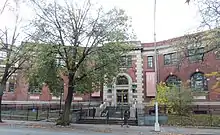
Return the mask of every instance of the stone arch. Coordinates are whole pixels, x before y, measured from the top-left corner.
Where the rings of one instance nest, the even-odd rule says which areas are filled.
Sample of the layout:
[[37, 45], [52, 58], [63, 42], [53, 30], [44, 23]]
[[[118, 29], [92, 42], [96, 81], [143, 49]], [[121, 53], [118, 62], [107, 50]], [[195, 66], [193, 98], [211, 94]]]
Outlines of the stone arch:
[[167, 86], [171, 86], [175, 85], [176, 86], [180, 86], [181, 82], [181, 80], [178, 76], [174, 75], [170, 75], [166, 77], [168, 78], [165, 79], [165, 82]]
[[132, 80], [130, 76], [128, 74], [124, 73], [121, 73], [117, 75], [115, 83], [117, 84], [115, 85], [127, 85], [131, 84]]

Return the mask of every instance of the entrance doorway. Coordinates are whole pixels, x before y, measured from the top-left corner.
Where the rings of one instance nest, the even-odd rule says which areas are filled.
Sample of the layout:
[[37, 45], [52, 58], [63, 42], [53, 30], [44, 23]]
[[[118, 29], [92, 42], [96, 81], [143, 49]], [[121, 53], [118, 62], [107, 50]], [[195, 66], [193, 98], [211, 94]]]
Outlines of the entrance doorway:
[[120, 104], [127, 104], [128, 102], [128, 90], [117, 90], [117, 103]]

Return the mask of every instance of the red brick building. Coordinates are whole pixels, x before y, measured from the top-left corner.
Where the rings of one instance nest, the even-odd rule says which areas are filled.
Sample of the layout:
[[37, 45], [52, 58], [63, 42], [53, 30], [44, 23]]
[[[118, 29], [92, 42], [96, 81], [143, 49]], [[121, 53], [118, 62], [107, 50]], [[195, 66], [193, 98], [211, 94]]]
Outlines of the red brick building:
[[[111, 105], [116, 105], [119, 103], [133, 103], [135, 102], [140, 104], [147, 103], [153, 98], [155, 97], [155, 87], [154, 56], [154, 43], [130, 42], [137, 46], [137, 49], [129, 53], [123, 57], [123, 61], [121, 70], [120, 74], [116, 77], [114, 82], [110, 85], [104, 86], [103, 91], [90, 94], [82, 95], [73, 95], [75, 101], [80, 101], [97, 100], [102, 101], [100, 100], [108, 101]], [[219, 92], [211, 87], [216, 83], [216, 78], [207, 78], [203, 75], [215, 71], [219, 71], [220, 62], [219, 55], [216, 55], [215, 52], [210, 52], [204, 56], [203, 61], [195, 61], [195, 58], [191, 57], [192, 56], [188, 57], [181, 62], [181, 66], [177, 69], [176, 63], [180, 60], [177, 57], [177, 53], [175, 48], [172, 44], [171, 40], [157, 42], [158, 62], [158, 81], [161, 82], [173, 83], [188, 82], [193, 90], [203, 90], [199, 94], [195, 94], [194, 98], [200, 101], [215, 101], [220, 100], [220, 92]], [[17, 100], [22, 101], [31, 100], [46, 101], [59, 100], [60, 98], [52, 95], [46, 85], [42, 89], [41, 93], [28, 93], [28, 85], [22, 76], [22, 73], [18, 73], [17, 79], [14, 91], [10, 91], [6, 89], [3, 99], [6, 100]], [[64, 77], [64, 93], [61, 99], [65, 99], [67, 92], [68, 79]], [[193, 53], [193, 50], [190, 50], [190, 53]], [[200, 58], [199, 54], [196, 58]], [[178, 38], [174, 39], [177, 40]]]

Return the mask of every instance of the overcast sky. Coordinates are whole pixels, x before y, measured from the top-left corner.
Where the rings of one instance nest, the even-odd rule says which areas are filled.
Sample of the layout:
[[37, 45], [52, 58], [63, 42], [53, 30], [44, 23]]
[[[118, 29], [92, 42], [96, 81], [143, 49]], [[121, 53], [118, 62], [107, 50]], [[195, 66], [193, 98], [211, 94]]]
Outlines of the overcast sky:
[[[164, 40], [175, 37], [183, 35], [196, 30], [200, 23], [196, 6], [193, 4], [184, 4], [185, 0], [157, 0], [157, 18], [156, 23], [157, 41]], [[109, 9], [115, 6], [124, 9], [129, 16], [132, 17], [132, 24], [135, 32], [139, 41], [144, 42], [153, 42], [153, 22], [154, 0], [90, 0], [96, 2], [103, 6], [104, 8]], [[9, 26], [13, 26], [13, 22], [14, 17], [12, 13], [6, 12], [0, 16], [0, 28], [2, 28], [6, 25]], [[33, 16], [28, 7], [22, 6], [21, 15], [24, 21], [29, 19]], [[2, 0], [0, 0], [0, 7], [2, 4]]]
[[[190, 4], [190, 5], [183, 3], [186, 1], [184, 0], [157, 0], [157, 14], [156, 19], [157, 17], [156, 24], [157, 40], [164, 40], [178, 36], [181, 36], [189, 32], [193, 31], [200, 25], [197, 9], [195, 5], [194, 4]], [[136, 33], [139, 40], [143, 42], [152, 42], [153, 40], [153, 18], [154, 4], [154, 0], [98, 0], [99, 2], [108, 7], [109, 5], [113, 6], [115, 5], [126, 10], [127, 14], [131, 16], [133, 21], [133, 27]]]

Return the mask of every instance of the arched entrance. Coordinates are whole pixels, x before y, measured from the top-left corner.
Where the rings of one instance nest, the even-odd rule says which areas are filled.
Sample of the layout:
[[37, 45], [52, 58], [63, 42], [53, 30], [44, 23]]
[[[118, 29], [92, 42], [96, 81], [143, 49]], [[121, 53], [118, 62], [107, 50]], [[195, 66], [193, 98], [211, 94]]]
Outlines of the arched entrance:
[[116, 100], [117, 104], [128, 104], [129, 100], [129, 81], [127, 76], [123, 75], [119, 75], [116, 80]]

